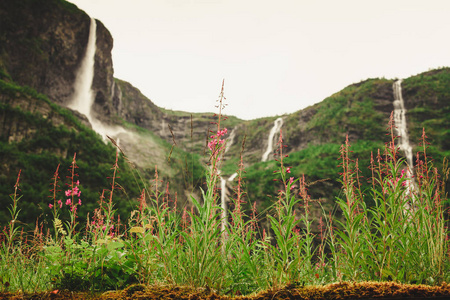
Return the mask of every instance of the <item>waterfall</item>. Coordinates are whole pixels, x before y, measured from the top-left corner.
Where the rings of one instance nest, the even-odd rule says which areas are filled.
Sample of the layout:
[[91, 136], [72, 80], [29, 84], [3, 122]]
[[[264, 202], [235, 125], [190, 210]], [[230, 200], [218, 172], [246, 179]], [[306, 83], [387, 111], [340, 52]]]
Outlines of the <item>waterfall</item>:
[[401, 84], [402, 80], [401, 79], [393, 83], [394, 97], [394, 103], [393, 101], [394, 109], [394, 120], [396, 128], [397, 134], [399, 137], [399, 147], [405, 154], [405, 155], [410, 173], [412, 173], [413, 165], [413, 155], [412, 148], [409, 142], [408, 132], [407, 127], [406, 117], [405, 115], [406, 111], [402, 94]]
[[225, 155], [226, 151], [227, 153], [229, 149], [234, 142], [235, 135], [235, 131], [234, 128], [231, 132], [229, 137], [228, 137], [224, 152]]
[[94, 76], [95, 55], [96, 49], [96, 23], [95, 19], [91, 18], [90, 25], [89, 37], [85, 55], [81, 63], [80, 69], [78, 70], [74, 86], [74, 95], [72, 101], [68, 106], [72, 109], [78, 111], [86, 116], [93, 127], [93, 119], [90, 111], [94, 101], [94, 95], [91, 88]]
[[222, 214], [221, 231], [224, 232], [225, 232], [226, 227], [227, 223], [227, 205], [226, 198], [227, 200], [226, 191], [226, 182], [228, 181], [221, 176], [220, 178], [221, 182], [221, 202]]
[[102, 136], [103, 140], [107, 142], [106, 135], [113, 136], [117, 136], [119, 133], [126, 132], [122, 127], [116, 126], [110, 126], [102, 123], [92, 115], [92, 106], [94, 102], [95, 96], [92, 90], [92, 85], [94, 76], [96, 45], [96, 22], [94, 18], [91, 18], [90, 23], [90, 27], [88, 43], [86, 47], [86, 51], [76, 76], [76, 79], [74, 85], [74, 94], [71, 102], [68, 107], [85, 115], [92, 126], [92, 129]]
[[410, 197], [411, 202], [405, 204], [404, 209], [405, 211], [409, 211], [414, 203], [414, 197], [411, 198], [411, 193], [416, 189], [415, 184], [413, 178], [413, 157], [412, 148], [409, 141], [406, 118], [406, 111], [402, 94], [401, 84], [402, 80], [401, 79], [393, 83], [394, 99], [394, 124], [396, 128], [397, 135], [399, 136], [399, 149], [403, 151], [405, 155], [407, 162], [407, 167], [405, 175], [408, 180], [406, 182], [406, 197]]
[[238, 173], [234, 173], [228, 178], [228, 181], [232, 182], [230, 181], [232, 181], [237, 177]]
[[274, 121], [274, 125], [271, 130], [269, 134], [268, 141], [267, 149], [265, 153], [263, 154], [261, 162], [262, 161], [263, 162], [267, 161], [269, 155], [272, 153], [273, 149], [273, 140], [275, 135], [281, 128], [283, 124], [283, 120], [280, 116], [280, 118], [278, 118]]

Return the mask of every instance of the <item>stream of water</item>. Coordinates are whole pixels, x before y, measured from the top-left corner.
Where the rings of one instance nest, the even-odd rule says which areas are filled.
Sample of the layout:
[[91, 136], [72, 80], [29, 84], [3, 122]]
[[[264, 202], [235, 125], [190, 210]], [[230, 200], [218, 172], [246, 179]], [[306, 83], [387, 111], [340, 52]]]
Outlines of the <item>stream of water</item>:
[[393, 101], [394, 109], [394, 120], [396, 128], [397, 134], [399, 137], [399, 147], [405, 154], [409, 170], [412, 175], [413, 163], [413, 155], [412, 148], [409, 142], [408, 132], [406, 118], [406, 111], [402, 95], [402, 91], [401, 84], [402, 80], [401, 79], [393, 83], [394, 97], [394, 103]]
[[77, 73], [76, 79], [74, 85], [74, 95], [70, 104], [69, 103], [69, 108], [73, 109], [85, 115], [92, 125], [92, 121], [91, 108], [94, 100], [94, 96], [91, 88], [94, 76], [95, 57], [96, 47], [96, 20], [91, 17], [89, 37], [85, 55], [82, 60], [80, 68]]
[[92, 90], [92, 85], [94, 77], [96, 45], [96, 22], [94, 18], [91, 18], [89, 36], [85, 54], [81, 63], [80, 68], [77, 73], [76, 79], [74, 85], [74, 94], [71, 102], [68, 107], [85, 115], [90, 123], [93, 130], [100, 134], [104, 141], [107, 141], [106, 135], [117, 137], [118, 134], [126, 132], [126, 130], [119, 126], [111, 126], [104, 124], [95, 118], [92, 114], [92, 107], [94, 102], [95, 96]]
[[278, 118], [274, 121], [274, 125], [271, 130], [268, 137], [268, 143], [266, 151], [263, 155], [261, 160], [262, 162], [266, 162], [270, 154], [272, 153], [273, 149], [273, 142], [275, 134], [279, 132], [283, 124], [283, 120], [280, 116], [280, 118]]
[[402, 94], [402, 90], [401, 85], [402, 81], [401, 79], [393, 83], [394, 99], [394, 124], [396, 127], [396, 133], [398, 136], [399, 141], [398, 145], [400, 150], [403, 151], [406, 158], [407, 164], [405, 175], [408, 180], [406, 180], [406, 197], [410, 197], [412, 203], [406, 203], [404, 207], [405, 210], [409, 210], [413, 207], [410, 205], [414, 204], [414, 197], [411, 197], [411, 193], [416, 189], [413, 177], [413, 156], [412, 147], [409, 141], [409, 139], [406, 118], [406, 111]]

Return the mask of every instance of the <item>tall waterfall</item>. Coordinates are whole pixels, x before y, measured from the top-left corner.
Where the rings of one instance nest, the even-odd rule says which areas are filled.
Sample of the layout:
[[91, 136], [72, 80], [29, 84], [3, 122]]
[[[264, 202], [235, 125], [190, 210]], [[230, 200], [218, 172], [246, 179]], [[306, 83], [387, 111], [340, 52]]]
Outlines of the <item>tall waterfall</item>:
[[93, 119], [90, 111], [94, 101], [94, 95], [91, 88], [94, 76], [94, 69], [96, 46], [96, 20], [91, 17], [89, 37], [85, 55], [77, 74], [74, 86], [74, 95], [69, 107], [70, 108], [78, 111], [86, 116], [93, 127]]
[[274, 121], [274, 125], [271, 130], [268, 137], [268, 143], [266, 152], [263, 154], [261, 162], [262, 161], [263, 162], [267, 161], [269, 155], [272, 153], [273, 149], [273, 140], [276, 133], [279, 132], [283, 124], [283, 120], [280, 116], [280, 118], [278, 118]]
[[396, 131], [399, 138], [399, 148], [404, 152], [407, 162], [407, 167], [405, 175], [408, 180], [406, 182], [406, 197], [410, 197], [411, 202], [405, 203], [404, 208], [405, 211], [410, 211], [414, 202], [414, 197], [411, 197], [411, 193], [416, 189], [415, 184], [413, 178], [413, 157], [412, 148], [409, 141], [406, 118], [406, 111], [402, 94], [401, 84], [402, 80], [401, 79], [393, 83], [394, 97], [394, 123], [396, 127]]
[[409, 170], [412, 175], [413, 163], [413, 155], [412, 148], [409, 141], [406, 118], [405, 114], [406, 112], [402, 95], [402, 91], [401, 84], [402, 80], [401, 79], [393, 83], [394, 97], [394, 103], [393, 101], [394, 109], [394, 120], [396, 128], [397, 134], [399, 137], [399, 147], [405, 154]]
[[80, 68], [77, 73], [74, 85], [74, 95], [71, 102], [68, 107], [85, 115], [92, 126], [92, 129], [101, 135], [104, 141], [106, 141], [106, 135], [117, 136], [119, 133], [126, 132], [124, 128], [117, 126], [109, 126], [100, 122], [92, 114], [92, 106], [94, 102], [95, 96], [92, 90], [92, 85], [94, 76], [96, 45], [96, 22], [94, 18], [91, 18], [90, 25], [89, 37], [84, 58], [83, 58]]

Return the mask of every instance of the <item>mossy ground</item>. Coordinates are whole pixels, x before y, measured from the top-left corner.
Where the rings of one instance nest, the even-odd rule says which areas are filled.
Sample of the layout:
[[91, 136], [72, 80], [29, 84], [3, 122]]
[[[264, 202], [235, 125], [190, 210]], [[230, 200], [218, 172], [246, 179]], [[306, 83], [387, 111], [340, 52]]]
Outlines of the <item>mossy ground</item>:
[[65, 291], [53, 291], [30, 294], [10, 293], [0, 293], [0, 300], [5, 299], [74, 299], [109, 300], [118, 299], [122, 300], [141, 299], [223, 299], [250, 300], [265, 300], [306, 299], [424, 299], [449, 299], [450, 295], [450, 287], [447, 283], [437, 286], [403, 284], [392, 282], [359, 282], [355, 283], [347, 282], [341, 282], [318, 286], [288, 286], [278, 289], [274, 288], [254, 294], [245, 296], [236, 295], [232, 296], [219, 295], [217, 292], [204, 288], [195, 288], [183, 286], [163, 285], [154, 285], [150, 286], [140, 285], [133, 285], [123, 290], [115, 291], [110, 291], [99, 294]]

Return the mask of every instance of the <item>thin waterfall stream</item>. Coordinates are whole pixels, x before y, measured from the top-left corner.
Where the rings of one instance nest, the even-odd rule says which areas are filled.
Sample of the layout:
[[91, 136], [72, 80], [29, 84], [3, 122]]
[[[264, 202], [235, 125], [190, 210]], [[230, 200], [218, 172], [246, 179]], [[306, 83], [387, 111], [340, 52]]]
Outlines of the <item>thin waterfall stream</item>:
[[[407, 167], [405, 175], [408, 180], [406, 182], [406, 193], [407, 197], [410, 197], [411, 193], [415, 188], [413, 177], [413, 156], [412, 147], [409, 141], [409, 139], [406, 118], [406, 111], [402, 94], [402, 90], [401, 86], [402, 80], [400, 79], [395, 81], [393, 85], [394, 99], [393, 106], [394, 104], [394, 122], [399, 141], [398, 145], [400, 150], [403, 151], [406, 158], [407, 163]], [[408, 203], [405, 207], [405, 210], [409, 210], [411, 207]], [[413, 196], [410, 200], [414, 201]]]
[[394, 120], [396, 128], [397, 134], [399, 137], [399, 147], [405, 154], [408, 165], [409, 170], [412, 175], [413, 163], [413, 155], [412, 148], [409, 142], [408, 132], [406, 118], [406, 111], [402, 95], [402, 91], [401, 84], [402, 80], [401, 79], [393, 83], [394, 97], [394, 103], [393, 101], [394, 109]]
[[266, 151], [263, 155], [261, 160], [262, 162], [266, 162], [270, 154], [272, 153], [273, 149], [273, 142], [275, 134], [280, 130], [283, 124], [283, 120], [280, 116], [280, 118], [278, 118], [274, 121], [274, 125], [271, 130], [268, 137], [268, 143]]

